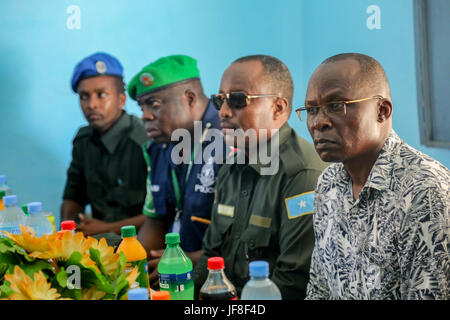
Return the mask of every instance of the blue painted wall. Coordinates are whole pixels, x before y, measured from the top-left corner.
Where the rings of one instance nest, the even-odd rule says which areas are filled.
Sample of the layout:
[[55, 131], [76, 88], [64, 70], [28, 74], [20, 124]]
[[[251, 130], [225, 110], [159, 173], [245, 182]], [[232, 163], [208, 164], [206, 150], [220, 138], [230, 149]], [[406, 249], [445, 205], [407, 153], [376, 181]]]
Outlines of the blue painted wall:
[[[383, 64], [390, 80], [394, 105], [394, 129], [409, 144], [450, 166], [450, 150], [427, 148], [420, 145], [416, 97], [412, 0], [285, 0], [281, 1], [233, 0], [224, 1], [214, 0], [115, 1], [61, 0], [2, 0], [0, 5], [0, 174], [7, 174], [10, 184], [19, 197], [19, 202], [42, 201], [46, 209], [58, 214], [68, 166], [70, 162], [72, 139], [78, 128], [85, 124], [76, 95], [71, 92], [69, 83], [73, 68], [80, 59], [96, 51], [106, 51], [118, 57], [124, 66], [126, 82], [144, 65], [162, 56], [181, 53], [197, 58], [206, 94], [217, 92], [222, 72], [233, 60], [244, 55], [259, 53], [274, 55], [284, 61], [291, 70], [295, 83], [294, 105], [302, 105], [308, 79], [315, 67], [328, 56], [343, 52], [360, 52], [374, 56]], [[365, 12], [370, 5], [377, 5], [381, 11], [381, 29], [369, 30], [365, 22], [372, 14]], [[66, 24], [73, 18], [73, 12], [67, 10], [72, 4], [80, 8], [80, 29], [69, 29]], [[303, 136], [310, 140], [305, 126], [293, 115], [289, 122]], [[136, 105], [130, 98], [125, 106], [128, 112], [141, 115]]]

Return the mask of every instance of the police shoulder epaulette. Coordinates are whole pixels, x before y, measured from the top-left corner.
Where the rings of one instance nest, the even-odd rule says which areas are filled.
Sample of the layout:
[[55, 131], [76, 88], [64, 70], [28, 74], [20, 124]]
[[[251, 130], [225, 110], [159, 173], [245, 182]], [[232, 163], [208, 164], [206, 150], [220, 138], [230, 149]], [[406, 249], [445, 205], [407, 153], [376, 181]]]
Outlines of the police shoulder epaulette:
[[296, 174], [305, 168], [303, 159], [302, 159], [300, 150], [299, 149], [300, 146], [296, 143], [294, 144], [282, 144], [280, 147], [280, 159], [282, 167], [288, 177]]
[[88, 126], [84, 126], [79, 129], [73, 140], [75, 143], [75, 141], [88, 136], [92, 135], [93, 130], [92, 127]]

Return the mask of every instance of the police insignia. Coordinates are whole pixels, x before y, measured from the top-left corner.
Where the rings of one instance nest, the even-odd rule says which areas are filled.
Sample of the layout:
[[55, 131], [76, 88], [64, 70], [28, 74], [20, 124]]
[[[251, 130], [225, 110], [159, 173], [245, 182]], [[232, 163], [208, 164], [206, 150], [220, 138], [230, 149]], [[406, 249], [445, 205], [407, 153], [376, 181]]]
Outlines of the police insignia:
[[101, 62], [100, 60], [96, 62], [95, 66], [98, 73], [103, 74], [105, 73], [107, 69], [106, 65], [102, 60]]
[[140, 79], [140, 82], [145, 86], [151, 86], [153, 84], [154, 80], [153, 76], [149, 73], [142, 73], [139, 79]]
[[314, 190], [309, 192], [304, 193], [285, 199], [286, 207], [289, 219], [293, 219], [301, 216], [313, 213], [314, 209]]

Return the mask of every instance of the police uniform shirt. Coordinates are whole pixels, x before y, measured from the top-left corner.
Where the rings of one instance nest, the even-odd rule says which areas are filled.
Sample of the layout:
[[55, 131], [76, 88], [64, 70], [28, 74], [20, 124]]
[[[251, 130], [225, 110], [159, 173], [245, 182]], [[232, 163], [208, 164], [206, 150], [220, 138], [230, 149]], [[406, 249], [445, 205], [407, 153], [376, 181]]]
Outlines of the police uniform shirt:
[[[151, 184], [148, 191], [153, 198], [153, 208], [148, 208], [147, 201], [142, 212], [150, 218], [161, 219], [166, 219], [171, 226], [169, 232], [175, 231], [180, 233], [181, 241], [180, 245], [184, 251], [189, 252], [200, 250], [204, 233], [207, 227], [206, 221], [210, 220], [212, 204], [214, 200], [214, 190], [216, 177], [220, 166], [214, 158], [214, 152], [211, 158], [202, 157], [202, 163], [193, 164], [187, 179], [188, 164], [184, 163], [177, 165], [171, 160], [171, 153], [176, 144], [164, 144], [149, 142], [147, 149], [150, 161], [150, 178]], [[211, 128], [220, 129], [220, 119], [217, 111], [210, 101], [202, 119], [203, 133], [207, 124]], [[175, 195], [174, 186], [171, 174], [172, 168], [175, 172], [182, 196], [182, 210], [179, 223], [179, 230], [174, 230], [174, 223], [177, 205]], [[205, 139], [197, 152], [202, 152], [213, 140]], [[222, 139], [220, 144], [225, 150], [225, 145]]]
[[283, 299], [301, 299], [305, 297], [314, 238], [312, 223], [313, 193], [318, 178], [325, 166], [310, 143], [299, 137], [287, 123], [279, 129], [279, 168], [277, 173], [272, 175], [261, 175], [262, 166], [258, 164], [227, 164], [222, 167], [217, 180], [216, 195], [212, 212], [212, 221], [205, 235], [203, 246], [204, 253], [195, 267], [194, 276], [196, 292], [200, 289], [208, 274], [207, 259], [214, 256], [224, 257], [226, 275], [235, 286], [240, 296], [244, 284], [249, 280], [248, 263], [255, 260], [266, 260], [269, 264], [271, 278], [280, 289]]
[[113, 222], [141, 214], [146, 192], [146, 176], [147, 170], [145, 161], [142, 154], [142, 146], [148, 139], [141, 120], [124, 112], [119, 120], [102, 136], [90, 126], [82, 127], [73, 140], [72, 160], [69, 169], [63, 199], [72, 200], [83, 206], [91, 204], [93, 217], [108, 222]]

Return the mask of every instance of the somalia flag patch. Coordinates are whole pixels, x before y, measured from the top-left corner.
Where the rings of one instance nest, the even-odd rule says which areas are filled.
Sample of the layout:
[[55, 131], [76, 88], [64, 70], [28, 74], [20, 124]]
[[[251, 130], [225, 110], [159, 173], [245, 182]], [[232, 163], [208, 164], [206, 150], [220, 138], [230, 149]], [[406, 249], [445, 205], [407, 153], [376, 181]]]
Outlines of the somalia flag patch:
[[312, 214], [314, 210], [314, 190], [309, 192], [303, 193], [289, 198], [285, 198], [285, 202], [289, 220], [290, 219], [298, 218], [298, 217], [309, 214]]

